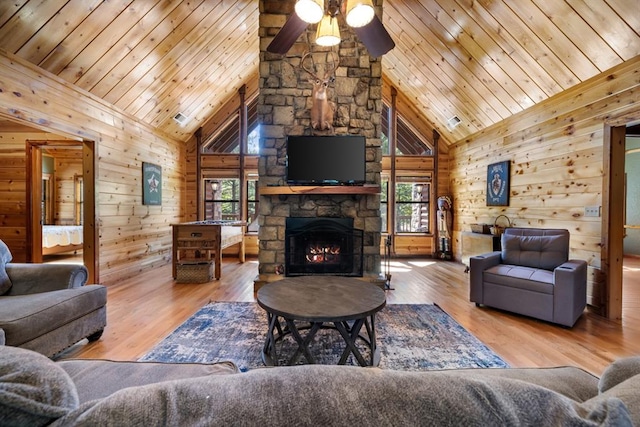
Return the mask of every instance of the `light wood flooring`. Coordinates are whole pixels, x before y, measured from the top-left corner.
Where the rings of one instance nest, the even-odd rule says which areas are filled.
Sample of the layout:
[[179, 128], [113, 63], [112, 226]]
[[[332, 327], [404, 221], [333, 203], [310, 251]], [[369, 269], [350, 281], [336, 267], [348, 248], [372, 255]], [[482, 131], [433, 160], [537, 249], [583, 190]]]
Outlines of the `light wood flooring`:
[[[469, 301], [468, 277], [462, 264], [428, 259], [397, 259], [392, 262], [392, 290], [387, 291], [387, 301], [391, 304], [418, 303], [436, 303], [459, 323], [491, 348], [513, 367], [541, 367], [565, 365], [579, 366], [598, 376], [611, 361], [623, 356], [640, 355], [640, 260], [636, 257], [625, 261], [625, 277], [623, 318], [621, 322], [609, 321], [587, 310], [571, 330], [532, 319], [488, 308], [479, 308]], [[172, 280], [170, 264], [108, 287], [108, 324], [101, 339], [93, 343], [81, 342], [63, 353], [59, 358], [106, 358], [116, 360], [136, 360], [145, 354], [201, 307], [210, 301], [254, 301], [253, 282], [257, 275], [257, 260], [249, 258], [242, 264], [232, 257], [224, 257], [222, 279], [204, 284], [177, 284]]]

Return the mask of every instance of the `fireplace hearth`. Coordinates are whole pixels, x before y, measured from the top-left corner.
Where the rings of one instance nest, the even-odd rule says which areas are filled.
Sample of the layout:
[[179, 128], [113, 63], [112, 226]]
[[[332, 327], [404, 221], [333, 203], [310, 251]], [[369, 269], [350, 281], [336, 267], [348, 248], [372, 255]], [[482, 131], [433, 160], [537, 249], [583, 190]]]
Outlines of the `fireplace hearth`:
[[353, 218], [294, 218], [286, 218], [285, 237], [285, 276], [329, 275], [363, 277], [363, 231], [353, 227]]

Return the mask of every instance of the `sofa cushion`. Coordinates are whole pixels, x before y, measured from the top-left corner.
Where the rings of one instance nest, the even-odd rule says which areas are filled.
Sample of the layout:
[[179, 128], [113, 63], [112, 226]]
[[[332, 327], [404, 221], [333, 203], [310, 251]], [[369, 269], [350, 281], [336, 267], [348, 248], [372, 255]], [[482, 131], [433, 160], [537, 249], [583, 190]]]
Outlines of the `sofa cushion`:
[[471, 375], [480, 377], [485, 376], [497, 377], [514, 380], [518, 380], [544, 387], [571, 399], [577, 402], [583, 402], [597, 396], [598, 392], [598, 378], [590, 373], [580, 368], [572, 366], [558, 366], [560, 367], [540, 368], [481, 368], [453, 369], [440, 371], [454, 375]]
[[36, 294], [8, 296], [0, 297], [0, 328], [4, 329], [6, 342], [8, 345], [19, 346], [60, 327], [70, 322], [96, 310], [105, 305], [107, 296], [105, 287], [100, 285], [88, 285], [78, 288], [61, 290]]
[[592, 411], [597, 407], [602, 407], [605, 402], [609, 402], [613, 399], [618, 399], [623, 402], [626, 407], [634, 426], [640, 426], [640, 373], [608, 389], [604, 392], [595, 397], [584, 402], [584, 409]]
[[629, 357], [617, 360], [610, 364], [604, 371], [599, 381], [599, 392], [605, 392], [611, 388], [636, 375], [640, 374], [640, 356], [635, 356], [633, 357]]
[[5, 268], [6, 264], [11, 262], [12, 258], [11, 252], [5, 243], [0, 239], [0, 296], [8, 292], [12, 285], [12, 283], [9, 277], [6, 272]]
[[552, 270], [568, 260], [568, 255], [569, 239], [568, 235], [536, 236], [528, 236], [503, 234], [501, 243], [502, 251], [502, 263], [551, 270]]
[[520, 266], [499, 264], [484, 271], [483, 276], [484, 282], [497, 284], [517, 288], [553, 295], [553, 272], [547, 270]]
[[5, 294], [11, 289], [12, 283], [9, 277], [6, 272], [4, 264], [0, 261], [0, 296]]
[[628, 413], [620, 399], [607, 399], [595, 404], [587, 411], [578, 403], [548, 389], [522, 381], [503, 378], [439, 372], [404, 372], [344, 366], [304, 365], [253, 370], [246, 373], [170, 381], [120, 390], [105, 399], [90, 401], [55, 422], [52, 426], [72, 425], [80, 420], [86, 425], [101, 425], [107, 420], [112, 425], [284, 425], [308, 426], [321, 425], [537, 425], [630, 425]]
[[18, 348], [6, 346], [0, 346], [0, 425], [7, 426], [39, 426], [48, 424], [78, 407], [78, 397], [74, 384], [67, 373], [48, 358], [38, 353]]
[[240, 372], [233, 362], [208, 363], [169, 363], [147, 362], [131, 362], [104, 360], [93, 360], [73, 359], [60, 361], [58, 365], [68, 373], [75, 384], [81, 404], [94, 399], [103, 398], [123, 388], [129, 387], [140, 386], [163, 381], [199, 377], [213, 375], [232, 374]]

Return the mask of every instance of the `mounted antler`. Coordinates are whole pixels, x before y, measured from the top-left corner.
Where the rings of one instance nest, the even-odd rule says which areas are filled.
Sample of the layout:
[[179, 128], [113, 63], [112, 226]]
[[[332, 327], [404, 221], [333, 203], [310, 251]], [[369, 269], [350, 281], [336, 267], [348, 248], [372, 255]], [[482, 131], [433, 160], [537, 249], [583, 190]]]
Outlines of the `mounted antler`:
[[326, 70], [321, 79], [313, 69], [313, 71], [305, 66], [305, 61], [310, 55], [313, 67], [315, 70], [315, 64], [309, 51], [303, 55], [301, 62], [302, 68], [312, 76], [311, 83], [313, 84], [311, 114], [311, 128], [319, 130], [333, 130], [333, 120], [335, 112], [335, 104], [328, 100], [327, 92], [327, 88], [330, 82], [336, 80], [334, 75], [339, 63], [339, 56], [337, 62], [334, 56], [338, 55], [334, 52], [330, 52], [332, 57], [332, 68]]

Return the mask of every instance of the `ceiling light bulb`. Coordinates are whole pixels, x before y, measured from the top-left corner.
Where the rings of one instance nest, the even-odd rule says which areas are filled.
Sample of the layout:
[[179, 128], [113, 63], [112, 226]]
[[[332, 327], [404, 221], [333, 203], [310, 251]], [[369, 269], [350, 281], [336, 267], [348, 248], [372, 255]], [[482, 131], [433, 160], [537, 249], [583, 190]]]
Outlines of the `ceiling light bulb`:
[[346, 21], [349, 26], [357, 28], [367, 25], [372, 21], [375, 14], [374, 8], [371, 0], [348, 0], [346, 10]]
[[324, 13], [324, 0], [298, 0], [295, 6], [295, 11], [299, 18], [308, 23], [316, 23], [320, 22], [323, 17]]
[[316, 43], [321, 46], [334, 46], [340, 43], [340, 34], [339, 27], [337, 19], [332, 17], [326, 14], [322, 19], [318, 25], [316, 36]]

